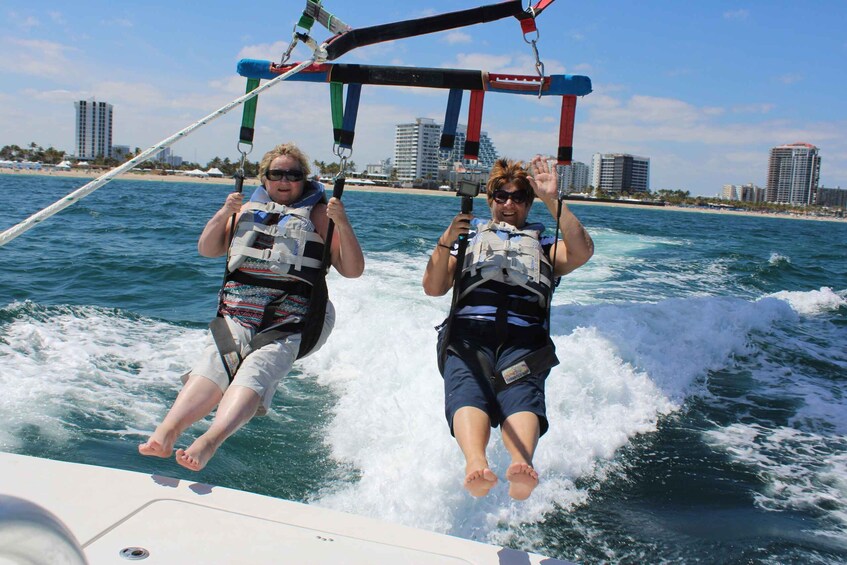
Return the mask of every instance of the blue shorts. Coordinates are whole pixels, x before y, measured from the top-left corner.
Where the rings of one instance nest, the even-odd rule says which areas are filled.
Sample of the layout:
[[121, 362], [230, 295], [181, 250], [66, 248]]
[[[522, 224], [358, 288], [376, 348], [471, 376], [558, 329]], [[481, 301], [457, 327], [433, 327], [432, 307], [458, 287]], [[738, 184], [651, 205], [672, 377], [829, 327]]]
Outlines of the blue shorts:
[[[451, 329], [450, 343], [464, 342], [475, 354], [460, 354], [451, 349], [447, 352], [443, 373], [445, 392], [445, 415], [453, 435], [453, 418], [457, 410], [464, 407], [475, 407], [485, 412], [489, 417], [492, 427], [497, 427], [511, 415], [520, 412], [531, 412], [539, 417], [540, 435], [545, 434], [549, 426], [547, 419], [544, 388], [549, 369], [541, 373], [529, 375], [496, 392], [492, 381], [477, 356], [487, 360], [487, 364], [499, 371], [514, 364], [521, 358], [546, 344], [548, 339], [545, 329], [538, 327], [526, 328], [510, 325], [507, 343], [499, 347], [492, 322], [456, 319]], [[444, 335], [442, 330], [438, 340]]]

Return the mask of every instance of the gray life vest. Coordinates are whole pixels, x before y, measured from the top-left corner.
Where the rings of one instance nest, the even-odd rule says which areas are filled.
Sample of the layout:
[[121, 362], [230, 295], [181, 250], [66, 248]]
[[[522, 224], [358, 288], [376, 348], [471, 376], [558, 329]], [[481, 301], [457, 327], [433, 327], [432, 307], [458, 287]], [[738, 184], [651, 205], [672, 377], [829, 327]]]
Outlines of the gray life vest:
[[[244, 205], [231, 243], [227, 271], [233, 274], [248, 257], [265, 261], [269, 272], [275, 275], [281, 275], [312, 284], [321, 273], [322, 260], [324, 243], [310, 219], [312, 208], [323, 199], [323, 190], [317, 190], [307, 184], [308, 191], [300, 201], [291, 206], [274, 203], [268, 196], [263, 187], [258, 187], [248, 203]], [[258, 249], [257, 242], [261, 235], [265, 243]]]
[[531, 224], [520, 229], [503, 222], [490, 221], [479, 226], [477, 232], [468, 245], [462, 270], [459, 299], [461, 301], [480, 285], [493, 281], [523, 288], [538, 297], [538, 303], [541, 308], [547, 308], [553, 284], [553, 268], [542, 248], [540, 238], [543, 227], [538, 224]]

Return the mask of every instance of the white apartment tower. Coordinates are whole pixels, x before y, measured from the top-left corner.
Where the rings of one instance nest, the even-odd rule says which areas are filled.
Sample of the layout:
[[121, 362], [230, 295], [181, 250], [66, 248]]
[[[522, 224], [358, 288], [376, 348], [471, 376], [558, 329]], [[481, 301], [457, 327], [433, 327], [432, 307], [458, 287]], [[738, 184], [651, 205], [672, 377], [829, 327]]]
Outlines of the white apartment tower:
[[588, 189], [590, 177], [590, 169], [585, 163], [574, 161], [569, 165], [557, 165], [556, 168], [558, 175], [558, 188], [561, 193], [585, 192]]
[[771, 148], [770, 154], [766, 190], [766, 201], [791, 204], [814, 204], [819, 181], [820, 169], [820, 159], [817, 146], [805, 143], [796, 143]]
[[99, 156], [112, 158], [112, 132], [113, 106], [105, 102], [96, 102], [94, 98], [74, 102], [76, 110], [76, 138], [75, 149], [77, 158], [84, 160], [92, 160]]
[[592, 161], [592, 186], [607, 193], [613, 194], [645, 192], [649, 192], [649, 158], [635, 156], [627, 154], [606, 154], [594, 153]]
[[394, 164], [398, 180], [405, 181], [412, 181], [418, 179], [437, 178], [438, 170], [438, 149], [441, 131], [441, 126], [435, 123], [433, 119], [425, 118], [417, 118], [414, 123], [398, 124], [395, 131]]

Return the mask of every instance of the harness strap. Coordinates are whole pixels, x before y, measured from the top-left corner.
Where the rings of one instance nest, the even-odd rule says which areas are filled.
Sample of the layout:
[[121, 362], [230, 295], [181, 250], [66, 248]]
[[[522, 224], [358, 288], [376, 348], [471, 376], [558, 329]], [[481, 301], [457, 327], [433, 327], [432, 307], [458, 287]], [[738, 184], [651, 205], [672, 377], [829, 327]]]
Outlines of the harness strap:
[[307, 3], [300, 20], [297, 25], [309, 31], [315, 20], [332, 33], [335, 34], [346, 32], [352, 29], [348, 25], [327, 11], [320, 5], [320, 1], [307, 0]]
[[[560, 363], [555, 351], [555, 346], [548, 338], [545, 344], [518, 359], [510, 365], [498, 371], [487, 356], [481, 351], [464, 340], [456, 340], [448, 345], [444, 345], [444, 358], [449, 351], [458, 356], [467, 362], [475, 362], [480, 373], [491, 382], [496, 394], [527, 376], [544, 373]], [[443, 365], [438, 367], [443, 372]]]
[[333, 138], [335, 143], [339, 143], [341, 137], [341, 133], [343, 122], [343, 83], [334, 81], [330, 83], [330, 96], [331, 112], [333, 131]]
[[216, 317], [210, 323], [209, 327], [230, 383], [233, 381], [235, 374], [243, 359], [226, 322], [225, 318], [221, 317]]
[[463, 90], [458, 88], [451, 88], [448, 97], [448, 101], [440, 143], [440, 150], [452, 150], [455, 142], [455, 136], [463, 94]]
[[490, 306], [499, 309], [504, 307], [516, 315], [539, 322], [545, 319], [546, 315], [546, 309], [542, 307], [540, 303], [527, 298], [517, 297], [513, 297], [497, 292], [486, 293], [476, 292], [467, 295], [459, 300], [459, 307], [472, 306]]
[[290, 295], [301, 296], [308, 296], [311, 290], [310, 286], [307, 282], [284, 280], [275, 280], [256, 277], [240, 270], [236, 270], [228, 274], [226, 281], [232, 280], [244, 284], [254, 286], [260, 286], [283, 291]]
[[[242, 122], [239, 138], [239, 142], [252, 146], [254, 135], [254, 128], [258, 96], [256, 96], [245, 102], [243, 107]], [[246, 88], [246, 93], [253, 91], [259, 86], [261, 80], [254, 78], [248, 78]]]
[[547, 344], [521, 358], [516, 362], [500, 371], [494, 372], [494, 383], [495, 391], [498, 392], [512, 384], [529, 375], [542, 373], [561, 363], [555, 353], [555, 347], [552, 342], [548, 340]]
[[572, 160], [574, 123], [576, 104], [576, 96], [570, 95], [566, 95], [562, 97], [562, 102], [557, 159], [557, 165], [570, 165]]
[[352, 149], [352, 145], [355, 133], [355, 129], [362, 85], [352, 83], [348, 85], [346, 101], [342, 126], [340, 134], [337, 140], [338, 145], [343, 148]]
[[480, 23], [485, 23], [509, 17], [520, 17], [526, 13], [521, 0], [510, 0], [510, 1], [444, 14], [351, 30], [331, 40], [326, 47], [328, 60], [334, 60], [353, 49], [372, 44], [458, 28]]
[[471, 93], [467, 131], [464, 152], [464, 159], [477, 160], [479, 155], [483, 105], [484, 97], [484, 91], [480, 90], [474, 90]]

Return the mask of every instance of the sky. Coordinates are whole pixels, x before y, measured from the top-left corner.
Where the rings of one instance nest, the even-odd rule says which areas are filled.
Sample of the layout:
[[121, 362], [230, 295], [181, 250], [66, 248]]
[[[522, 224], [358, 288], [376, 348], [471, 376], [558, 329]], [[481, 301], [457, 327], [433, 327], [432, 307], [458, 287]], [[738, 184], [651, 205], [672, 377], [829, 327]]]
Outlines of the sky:
[[[574, 159], [590, 165], [593, 153], [628, 153], [650, 159], [650, 189], [688, 190], [692, 195], [718, 196], [724, 184], [766, 184], [769, 148], [787, 143], [808, 142], [820, 148], [822, 187], [847, 187], [847, 0], [831, 0], [803, 3], [784, 0], [733, 2], [630, 1], [580, 2], [557, 0], [538, 17], [537, 49], [546, 74], [588, 75], [594, 91], [578, 100], [574, 138]], [[32, 0], [1, 0], [4, 30], [0, 36], [0, 146], [37, 144], [73, 152], [75, 101], [94, 98], [114, 106], [113, 143], [147, 149], [221, 108], [244, 93], [246, 80], [235, 72], [241, 58], [280, 61], [305, 4], [304, 0], [173, 2], [153, 0], [140, 4], [87, 0], [81, 4]], [[515, 18], [355, 49], [331, 62], [414, 67], [454, 68], [535, 76], [536, 63], [532, 48]], [[333, 151], [328, 84], [285, 81], [259, 96], [252, 162], [279, 142], [294, 141], [314, 160], [337, 161]], [[443, 123], [447, 91], [367, 85], [363, 87], [352, 157], [358, 168], [393, 156], [394, 126], [423, 116]], [[527, 160], [536, 154], [556, 155], [560, 102], [554, 98], [490, 93], [485, 98], [482, 125], [502, 157]], [[429, 0], [405, 2], [323, 0], [324, 7], [354, 29], [485, 5], [485, 0]], [[215, 156], [237, 160], [241, 107], [199, 128], [172, 146], [173, 153], [203, 165]], [[316, 23], [311, 36], [321, 43], [331, 35]], [[309, 59], [310, 51], [298, 45], [290, 61]], [[467, 93], [459, 122], [467, 123]]]

